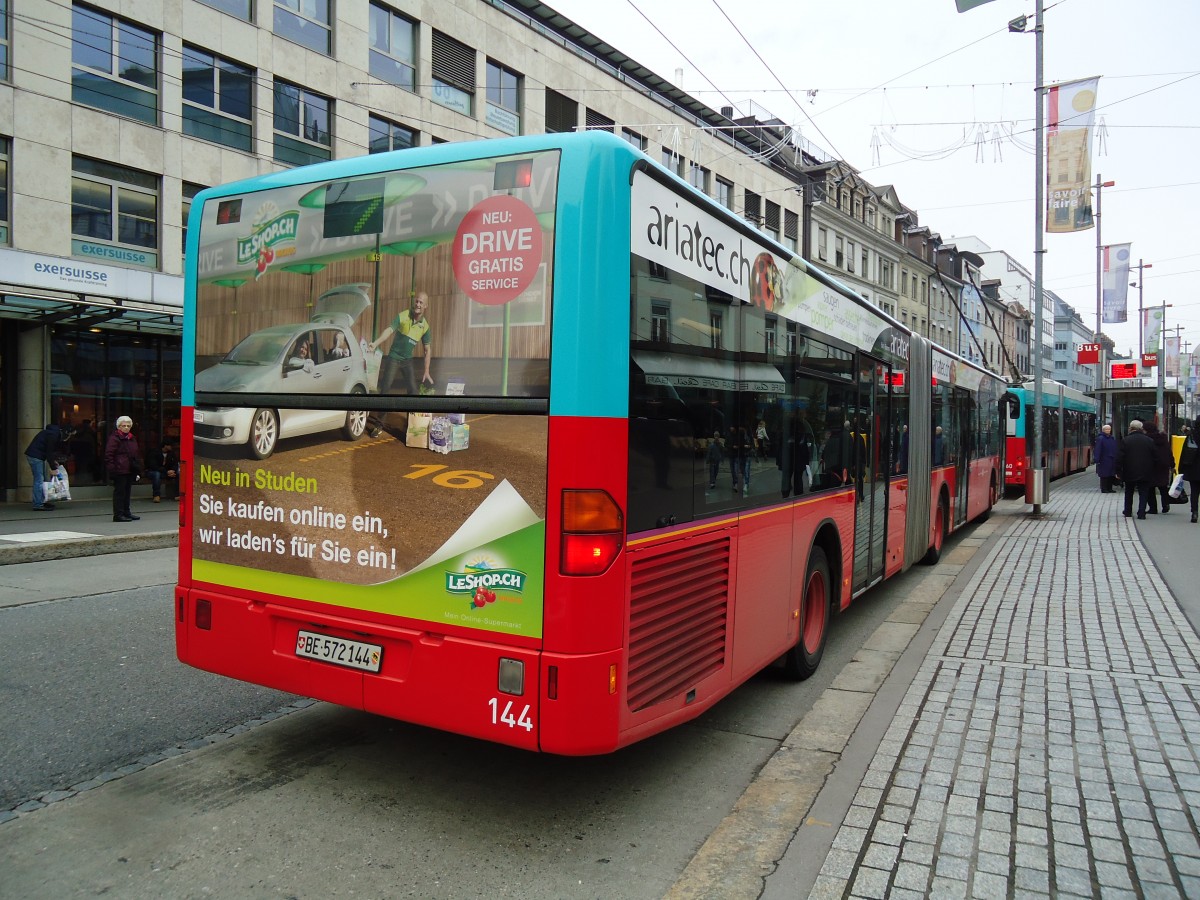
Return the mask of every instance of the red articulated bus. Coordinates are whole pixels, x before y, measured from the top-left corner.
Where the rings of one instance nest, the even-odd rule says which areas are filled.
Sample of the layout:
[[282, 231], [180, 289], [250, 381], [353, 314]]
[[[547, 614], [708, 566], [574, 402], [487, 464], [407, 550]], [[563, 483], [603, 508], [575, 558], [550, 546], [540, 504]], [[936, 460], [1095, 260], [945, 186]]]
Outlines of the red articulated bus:
[[835, 614], [868, 589], [920, 560], [936, 561], [948, 533], [991, 510], [1002, 480], [1001, 380], [911, 332], [623, 142], [603, 132], [445, 144], [297, 168], [205, 191], [194, 200], [188, 234], [180, 561], [175, 613], [178, 658], [204, 670], [437, 728], [537, 751], [578, 755], [610, 752], [695, 717], [768, 665], [805, 678], [818, 667]]

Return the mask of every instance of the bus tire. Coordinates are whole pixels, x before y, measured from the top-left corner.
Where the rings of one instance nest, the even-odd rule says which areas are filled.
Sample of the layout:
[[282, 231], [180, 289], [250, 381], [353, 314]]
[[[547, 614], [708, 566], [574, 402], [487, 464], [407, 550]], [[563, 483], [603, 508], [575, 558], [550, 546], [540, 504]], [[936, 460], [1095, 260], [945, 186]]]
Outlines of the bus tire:
[[795, 680], [806, 680], [820, 667], [829, 629], [832, 594], [829, 568], [824, 549], [815, 545], [811, 550], [800, 602], [800, 631], [796, 644], [783, 655], [784, 674]]
[[[349, 441], [358, 441], [366, 431], [368, 417], [368, 412], [364, 410], [354, 410], [347, 413], [346, 420], [342, 430], [343, 437]], [[361, 395], [366, 393], [361, 386], [357, 386], [350, 392], [354, 395]]]
[[987, 521], [990, 517], [993, 508], [997, 501], [997, 490], [994, 475], [989, 484], [988, 499], [987, 505], [983, 511], [975, 518], [975, 522], [981, 524]]
[[277, 413], [271, 409], [261, 408], [255, 410], [251, 423], [248, 445], [249, 451], [255, 459], [265, 459], [271, 456], [276, 446], [279, 435], [279, 421]]
[[935, 515], [935, 525], [933, 537], [933, 542], [920, 562], [926, 565], [935, 565], [940, 559], [941, 553], [944, 542], [947, 517], [945, 499], [939, 501]]

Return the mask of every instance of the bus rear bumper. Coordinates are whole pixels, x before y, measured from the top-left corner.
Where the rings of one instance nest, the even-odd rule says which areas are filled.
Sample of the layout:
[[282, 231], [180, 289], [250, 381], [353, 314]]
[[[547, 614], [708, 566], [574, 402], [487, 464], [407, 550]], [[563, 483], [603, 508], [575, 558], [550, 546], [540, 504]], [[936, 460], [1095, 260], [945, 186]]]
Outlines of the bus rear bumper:
[[[216, 674], [397, 719], [531, 750], [539, 750], [539, 651], [409, 628], [346, 619], [334, 614], [233, 597], [213, 590], [179, 587], [175, 591], [176, 651], [181, 662]], [[300, 630], [382, 647], [379, 672], [371, 672], [301, 656], [296, 652]], [[202, 600], [208, 603], [208, 628], [198, 625], [197, 610]], [[505, 690], [500, 690], [500, 672], [505, 671]], [[519, 675], [519, 688], [514, 687], [514, 675]]]

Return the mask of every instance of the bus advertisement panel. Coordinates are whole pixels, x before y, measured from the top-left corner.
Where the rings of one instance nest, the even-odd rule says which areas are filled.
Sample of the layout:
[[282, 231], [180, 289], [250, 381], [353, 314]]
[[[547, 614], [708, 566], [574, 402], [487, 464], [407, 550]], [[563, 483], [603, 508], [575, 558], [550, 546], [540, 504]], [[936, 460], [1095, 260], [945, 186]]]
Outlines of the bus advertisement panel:
[[[536, 639], [541, 636], [546, 500], [545, 417], [468, 416], [452, 404], [482, 398], [547, 395], [558, 153], [544, 152], [270, 187], [265, 185], [205, 202], [201, 218], [195, 296], [194, 514], [191, 521], [191, 576], [198, 581], [337, 607]], [[443, 396], [451, 404], [435, 411], [346, 409], [347, 396]], [[437, 333], [430, 336], [430, 296], [437, 301]], [[434, 345], [438, 354], [437, 380], [426, 379]], [[308, 405], [334, 408], [289, 408], [297, 394]], [[389, 452], [362, 452], [383, 440]], [[237, 406], [237, 394], [254, 395]]]

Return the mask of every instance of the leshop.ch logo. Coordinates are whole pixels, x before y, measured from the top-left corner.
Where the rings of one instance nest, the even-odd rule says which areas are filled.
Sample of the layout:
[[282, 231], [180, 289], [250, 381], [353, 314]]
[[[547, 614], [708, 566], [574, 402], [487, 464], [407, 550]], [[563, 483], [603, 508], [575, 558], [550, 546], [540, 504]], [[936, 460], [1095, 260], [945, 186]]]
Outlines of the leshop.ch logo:
[[527, 580], [527, 574], [519, 570], [497, 566], [485, 559], [480, 559], [475, 562], [466, 565], [463, 572], [445, 572], [445, 588], [448, 593], [466, 595], [471, 595], [471, 608], [481, 608], [497, 599], [497, 590], [518, 596], [522, 594]]

